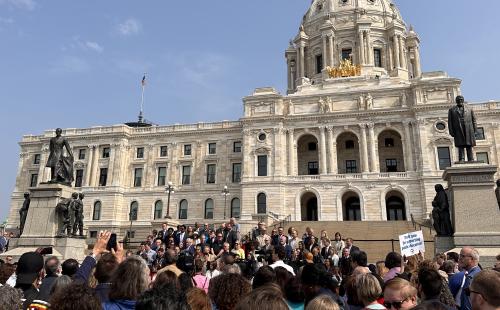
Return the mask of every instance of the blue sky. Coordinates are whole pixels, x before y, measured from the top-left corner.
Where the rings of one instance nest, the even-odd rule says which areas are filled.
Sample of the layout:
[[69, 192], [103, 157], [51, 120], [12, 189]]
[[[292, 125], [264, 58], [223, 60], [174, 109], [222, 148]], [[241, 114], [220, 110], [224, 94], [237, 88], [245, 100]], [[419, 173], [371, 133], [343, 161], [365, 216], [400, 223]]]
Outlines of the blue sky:
[[[242, 97], [251, 93], [255, 87], [274, 86], [283, 93], [286, 86], [284, 51], [289, 41], [296, 33], [303, 14], [309, 5], [310, 0], [194, 1], [166, 1], [92, 0], [82, 1], [0, 0], [0, 140], [3, 148], [0, 163], [0, 220], [6, 218], [15, 181], [19, 150], [17, 143], [24, 134], [40, 134], [46, 129], [118, 124], [136, 119], [140, 94], [140, 80], [144, 72], [148, 73], [145, 109], [146, 118], [158, 124], [166, 124], [239, 119], [242, 113]], [[470, 1], [458, 0], [398, 0], [398, 5], [406, 22], [413, 25], [420, 36], [423, 71], [445, 70], [452, 76], [464, 79], [462, 91], [468, 101], [483, 101], [500, 98], [497, 74], [500, 70], [497, 13], [500, 8], [500, 2], [495, 0]]]

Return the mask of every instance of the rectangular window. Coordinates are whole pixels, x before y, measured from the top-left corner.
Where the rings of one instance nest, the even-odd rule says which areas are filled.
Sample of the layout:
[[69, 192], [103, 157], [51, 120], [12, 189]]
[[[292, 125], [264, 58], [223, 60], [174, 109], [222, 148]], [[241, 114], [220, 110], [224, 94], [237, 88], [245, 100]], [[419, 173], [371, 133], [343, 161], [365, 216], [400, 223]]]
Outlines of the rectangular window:
[[35, 153], [34, 158], [33, 164], [37, 165], [40, 164], [41, 154], [36, 154]]
[[142, 183], [143, 168], [135, 168], [134, 173], [134, 187], [141, 187]]
[[131, 239], [135, 238], [135, 231], [133, 231], [127, 230], [126, 236], [127, 234], [127, 239]]
[[380, 49], [375, 49], [373, 50], [374, 54], [374, 63], [375, 67], [382, 67], [382, 50]]
[[144, 158], [144, 148], [142, 147], [138, 147], [136, 150], [136, 158], [140, 159]]
[[106, 186], [107, 180], [108, 169], [106, 168], [101, 168], [100, 171], [99, 182], [99, 186]]
[[208, 154], [212, 155], [216, 154], [216, 143], [209, 143], [208, 146]]
[[313, 161], [315, 162], [308, 162], [308, 175], [318, 175], [319, 173], [319, 165], [317, 161]]
[[168, 155], [168, 147], [166, 146], [161, 146], [160, 149], [160, 157], [167, 157]]
[[346, 160], [346, 173], [357, 173], [357, 164], [356, 160]]
[[92, 238], [97, 238], [97, 231], [89, 231], [89, 237]]
[[191, 144], [186, 144], [184, 146], [184, 151], [183, 149], [184, 153], [183, 151], [184, 156], [190, 156], [191, 154]]
[[102, 158], [109, 158], [110, 154], [110, 148], [108, 147], [103, 147], [102, 150]]
[[477, 161], [482, 162], [486, 164], [489, 164], [489, 157], [488, 152], [478, 152], [476, 153], [477, 159]]
[[189, 185], [190, 183], [190, 178], [191, 166], [182, 166], [182, 184], [185, 185]]
[[241, 153], [242, 145], [241, 141], [235, 141], [233, 144], [233, 152], [236, 153]]
[[344, 60], [348, 59], [352, 60], [352, 49], [342, 49], [342, 60]]
[[31, 173], [30, 183], [30, 187], [36, 187], [38, 182], [38, 173], [33, 173], [32, 175]]
[[397, 172], [397, 160], [395, 159], [386, 159], [386, 172]]
[[233, 163], [232, 172], [232, 182], [235, 183], [240, 183], [241, 181], [241, 163]]
[[257, 157], [258, 165], [258, 176], [267, 176], [267, 155], [260, 155]]
[[157, 185], [160, 186], [164, 186], [166, 183], [166, 167], [158, 167], [158, 176]]
[[485, 140], [485, 136], [484, 129], [483, 127], [478, 127], [476, 132], [475, 134], [476, 140]]
[[318, 74], [322, 72], [323, 66], [323, 57], [320, 53], [320, 55], [316, 55], [316, 73]]
[[80, 160], [84, 160], [86, 156], [86, 150], [84, 149], [80, 149], [78, 153], [78, 159]]
[[207, 167], [207, 183], [209, 184], [213, 184], [215, 183], [216, 175], [216, 165], [214, 164], [208, 164]]
[[437, 149], [439, 164], [439, 169], [441, 170], [445, 170], [446, 168], [451, 166], [451, 160], [449, 147], [438, 147]]
[[84, 170], [82, 169], [77, 169], [75, 175], [75, 187], [80, 187], [82, 186], [83, 178], [83, 174]]

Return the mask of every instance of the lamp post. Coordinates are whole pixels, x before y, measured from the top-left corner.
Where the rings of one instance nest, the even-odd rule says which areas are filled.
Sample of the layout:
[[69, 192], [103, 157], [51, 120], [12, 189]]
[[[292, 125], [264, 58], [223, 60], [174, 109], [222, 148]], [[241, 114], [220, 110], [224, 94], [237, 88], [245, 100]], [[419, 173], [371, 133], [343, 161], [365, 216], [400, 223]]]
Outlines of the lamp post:
[[170, 215], [169, 214], [170, 196], [172, 194], [176, 191], [174, 191], [174, 187], [172, 183], [172, 182], [169, 181], [167, 184], [166, 190], [167, 194], [167, 212], [165, 218], [170, 219], [171, 219]]
[[226, 219], [227, 200], [227, 196], [230, 194], [228, 188], [226, 184], [221, 192], [222, 195], [224, 195], [224, 219]]

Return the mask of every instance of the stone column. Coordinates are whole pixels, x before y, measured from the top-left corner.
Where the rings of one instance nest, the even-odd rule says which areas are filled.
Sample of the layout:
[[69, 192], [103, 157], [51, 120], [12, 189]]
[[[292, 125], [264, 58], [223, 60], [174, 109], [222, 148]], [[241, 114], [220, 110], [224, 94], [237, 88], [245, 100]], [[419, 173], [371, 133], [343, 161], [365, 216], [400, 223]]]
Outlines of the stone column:
[[372, 32], [368, 31], [366, 33], [366, 37], [367, 45], [366, 43], [367, 49], [367, 59], [366, 63], [370, 65], [374, 65], [373, 46], [372, 48], [371, 37], [371, 33]]
[[327, 127], [327, 131], [328, 137], [327, 135], [328, 141], [328, 155], [329, 153], [328, 160], [328, 165], [329, 167], [328, 172], [331, 174], [337, 174], [337, 166], [336, 159], [334, 161], [334, 155], [335, 157], [336, 158], [336, 150], [334, 147], [335, 144], [333, 140], [333, 129], [332, 125]]
[[272, 173], [273, 177], [280, 175], [279, 162], [278, 157], [279, 159], [279, 149], [278, 147], [280, 138], [279, 135], [280, 128], [273, 128], [273, 141], [274, 145], [273, 150], [274, 152], [272, 156], [273, 156], [272, 163], [273, 168], [272, 169]]
[[[422, 118], [416, 120], [415, 125], [416, 137], [418, 137], [419, 148], [420, 150], [419, 154], [420, 154], [419, 167], [421, 171], [426, 171], [430, 170], [430, 167], [428, 159], [429, 154], [429, 150], [428, 146], [429, 142], [427, 138], [426, 125], [426, 120]], [[452, 154], [449, 155], [453, 156]]]
[[294, 165], [295, 167], [294, 154], [294, 129], [290, 128], [289, 130], [288, 128], [288, 175], [294, 175], [295, 170]]
[[327, 163], [326, 156], [327, 158], [326, 151], [326, 142], [325, 131], [325, 127], [319, 127], [320, 135], [320, 174], [327, 174]]
[[400, 66], [400, 51], [399, 44], [398, 35], [394, 35], [393, 37], [393, 41], [394, 61], [395, 68], [399, 68]]
[[365, 64], [365, 52], [364, 35], [364, 31], [360, 31], [358, 34], [359, 36], [359, 41], [360, 59], [360, 64]]
[[123, 162], [123, 158], [122, 153], [123, 153], [124, 145], [123, 143], [118, 143], [114, 145], [114, 152], [115, 154], [113, 166], [113, 171], [111, 175], [110, 173], [111, 179], [109, 183], [113, 186], [120, 186], [121, 182], [122, 175], [121, 171], [125, 169], [125, 168], [122, 162]]
[[407, 69], [406, 62], [405, 52], [405, 48], [402, 36], [398, 36], [399, 48], [400, 64], [403, 69]]
[[300, 79], [304, 77], [305, 75], [305, 69], [304, 58], [305, 48], [302, 42], [299, 45], [299, 55], [298, 59], [299, 65], [299, 71], [298, 78]]
[[252, 151], [252, 154], [250, 154], [251, 147], [250, 142], [251, 131], [248, 129], [244, 129], [243, 132], [243, 148], [242, 152], [247, 156], [243, 156], [243, 174], [242, 179], [243, 181], [243, 177], [247, 178], [251, 176], [252, 176], [253, 178], [254, 174], [251, 170], [251, 162], [249, 161], [253, 161], [254, 156]]
[[403, 123], [404, 128], [405, 132], [405, 144], [406, 148], [405, 161], [405, 167], [407, 171], [414, 171], [413, 162], [413, 146], [410, 128], [410, 122], [406, 120]]
[[91, 186], [92, 169], [94, 155], [96, 147], [96, 145], [88, 145], [88, 157], [86, 167], [85, 176], [85, 180], [84, 185], [87, 186]]
[[362, 170], [362, 172], [369, 172], [368, 152], [367, 146], [366, 133], [366, 124], [360, 124], [361, 132], [361, 139], [360, 144], [361, 142], [360, 148], [361, 152]]
[[287, 151], [286, 142], [287, 144], [286, 137], [286, 129], [282, 128], [280, 128], [280, 145], [279, 147], [281, 151], [280, 157], [281, 163], [281, 175], [283, 176], [287, 175]]
[[88, 186], [97, 186], [98, 165], [99, 153], [99, 145], [95, 145], [93, 150], [92, 163], [91, 171], [90, 176], [90, 185]]
[[415, 66], [414, 70], [415, 74], [415, 77], [419, 77], [422, 75], [421, 66], [420, 54], [419, 47], [417, 46], [414, 47], [415, 61]]
[[390, 70], [394, 69], [394, 65], [393, 56], [394, 55], [392, 45], [390, 44], [386, 44], [386, 50], [387, 48], [386, 56], [387, 54], [388, 64], [389, 70]]
[[322, 36], [323, 50], [323, 69], [326, 68], [327, 64], [328, 55], [327, 48], [327, 39], [326, 35], [324, 35]]
[[108, 170], [106, 186], [113, 184], [113, 177], [115, 165], [116, 155], [117, 149], [116, 144], [111, 144], [110, 147], [110, 157], [108, 166]]
[[332, 34], [328, 36], [329, 44], [329, 65], [333, 67], [334, 65], [335, 67], [334, 58], [334, 38], [333, 34]]
[[377, 139], [376, 141], [374, 130], [374, 123], [369, 123], [368, 126], [369, 130], [370, 146], [370, 150], [371, 170], [373, 172], [378, 172], [378, 157], [376, 151]]

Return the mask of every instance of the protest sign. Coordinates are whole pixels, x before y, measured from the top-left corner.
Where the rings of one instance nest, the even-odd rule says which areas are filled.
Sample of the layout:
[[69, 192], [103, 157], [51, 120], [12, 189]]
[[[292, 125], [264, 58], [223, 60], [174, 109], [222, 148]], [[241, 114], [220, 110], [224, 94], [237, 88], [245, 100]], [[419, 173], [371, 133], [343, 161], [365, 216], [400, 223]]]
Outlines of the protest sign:
[[424, 253], [425, 249], [424, 240], [422, 231], [418, 231], [400, 235], [399, 238], [401, 251], [401, 255], [406, 255], [407, 257], [418, 254], [420, 252]]

